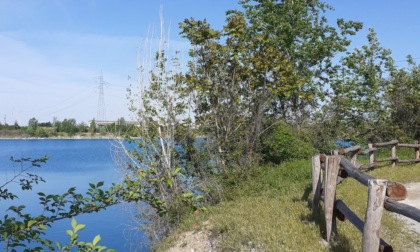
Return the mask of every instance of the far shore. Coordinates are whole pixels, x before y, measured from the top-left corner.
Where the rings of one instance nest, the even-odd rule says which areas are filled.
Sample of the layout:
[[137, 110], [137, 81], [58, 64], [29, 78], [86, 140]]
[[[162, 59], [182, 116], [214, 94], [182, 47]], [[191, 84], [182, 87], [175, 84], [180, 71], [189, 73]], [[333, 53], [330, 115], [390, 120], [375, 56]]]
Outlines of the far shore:
[[87, 136], [79, 135], [75, 135], [73, 136], [61, 136], [41, 137], [29, 137], [23, 136], [25, 137], [15, 136], [11, 137], [5, 136], [0, 136], [0, 140], [103, 140], [110, 139], [108, 140], [116, 139], [120, 140], [124, 138], [120, 136], [108, 135], [93, 136], [91, 135]]

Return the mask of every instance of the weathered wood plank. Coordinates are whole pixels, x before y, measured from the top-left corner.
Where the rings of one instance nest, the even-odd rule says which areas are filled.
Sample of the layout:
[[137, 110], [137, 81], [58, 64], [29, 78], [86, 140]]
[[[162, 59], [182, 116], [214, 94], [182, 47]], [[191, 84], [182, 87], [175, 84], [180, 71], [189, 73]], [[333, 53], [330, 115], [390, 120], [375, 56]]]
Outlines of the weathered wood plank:
[[399, 143], [398, 142], [397, 147], [414, 148], [420, 148], [420, 144], [412, 144]]
[[336, 183], [338, 175], [339, 165], [340, 161], [340, 157], [336, 156], [328, 157], [324, 180], [325, 184], [324, 193], [324, 213], [326, 225], [326, 241], [329, 242], [332, 235], [336, 234], [336, 226], [334, 212], [334, 206], [336, 191]]
[[398, 159], [396, 155], [396, 145], [394, 145], [393, 147], [392, 145], [391, 152], [391, 158], [393, 158], [392, 162], [391, 163], [392, 167], [394, 168]]
[[366, 170], [370, 170], [374, 168], [379, 164], [376, 163], [372, 163], [367, 165], [363, 165], [358, 169], [363, 171]]
[[312, 202], [312, 207], [313, 211], [318, 211], [319, 207], [320, 196], [322, 183], [321, 178], [321, 168], [320, 157], [321, 156], [317, 155], [312, 157], [312, 193], [313, 197]]
[[338, 150], [338, 154], [341, 155], [348, 154], [346, 153], [358, 151], [361, 149], [360, 145], [355, 145], [357, 146], [353, 146]]
[[398, 160], [398, 163], [415, 163], [420, 162], [420, 157], [419, 159], [415, 159], [403, 160]]
[[362, 251], [366, 252], [375, 251], [379, 251], [380, 239], [380, 232], [382, 215], [384, 207], [385, 196], [387, 185], [387, 181], [379, 179], [368, 180], [368, 200], [365, 217], [365, 223], [363, 231], [362, 244]]
[[[374, 161], [374, 151], [373, 151], [368, 153], [369, 157], [369, 165], [376, 163]], [[373, 149], [373, 145], [372, 144], [368, 144], [368, 148], [371, 149]]]
[[[372, 152], [378, 151], [377, 150], [377, 148], [373, 148], [369, 147], [368, 149], [363, 150], [359, 150], [358, 153], [360, 155], [367, 155], [371, 153]], [[372, 145], [370, 144], [369, 144], [370, 146]]]
[[375, 159], [374, 162], [378, 162], [393, 161], [398, 161], [398, 157], [388, 157], [390, 158]]
[[[347, 159], [343, 157], [342, 159], [341, 157], [340, 163], [341, 167], [347, 172], [349, 176], [355, 179], [360, 183], [366, 186], [368, 186], [368, 181], [372, 179], [376, 179], [376, 178], [358, 169]], [[392, 197], [399, 196], [395, 199], [405, 198], [407, 196], [407, 192], [405, 186], [399, 183], [391, 182], [390, 182], [388, 187], [387, 188], [387, 194], [388, 192], [390, 197]], [[394, 193], [390, 193], [391, 191]]]
[[420, 209], [414, 207], [394, 200], [389, 198], [387, 198], [384, 203], [384, 208], [389, 211], [392, 212], [397, 213], [412, 219], [418, 222], [420, 222]]
[[[364, 224], [362, 220], [341, 200], [337, 200], [335, 204], [335, 207], [339, 212], [338, 216], [342, 216], [346, 218], [338, 218], [343, 221], [348, 220], [361, 232], [363, 232], [364, 226]], [[392, 246], [387, 243], [382, 239], [380, 239], [380, 246], [379, 251], [387, 252], [389, 251], [393, 251], [393, 250]]]
[[372, 147], [383, 147], [390, 146], [398, 144], [398, 140], [391, 140], [393, 141], [378, 143], [374, 143], [373, 142]]
[[368, 186], [368, 180], [372, 179], [376, 179], [374, 177], [368, 174], [361, 171], [354, 166], [349, 160], [345, 158], [341, 158], [340, 163], [341, 167], [346, 171], [349, 176], [355, 179], [362, 184], [366, 186]]

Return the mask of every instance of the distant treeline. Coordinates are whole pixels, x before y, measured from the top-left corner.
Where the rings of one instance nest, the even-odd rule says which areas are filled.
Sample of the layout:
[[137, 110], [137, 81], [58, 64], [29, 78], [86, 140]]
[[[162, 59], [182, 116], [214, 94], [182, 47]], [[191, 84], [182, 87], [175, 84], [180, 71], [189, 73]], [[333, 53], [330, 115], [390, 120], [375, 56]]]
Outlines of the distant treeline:
[[16, 136], [43, 137], [48, 137], [67, 136], [97, 134], [103, 135], [110, 134], [125, 134], [130, 133], [130, 135], [135, 135], [132, 123], [128, 123], [123, 117], [119, 118], [117, 121], [106, 124], [100, 124], [94, 119], [93, 119], [87, 123], [83, 122], [78, 123], [75, 118], [65, 119], [61, 121], [56, 118], [54, 118], [52, 122], [40, 122], [34, 117], [28, 121], [27, 126], [20, 126], [16, 120], [13, 125], [3, 124], [0, 123], [0, 131], [2, 136]]

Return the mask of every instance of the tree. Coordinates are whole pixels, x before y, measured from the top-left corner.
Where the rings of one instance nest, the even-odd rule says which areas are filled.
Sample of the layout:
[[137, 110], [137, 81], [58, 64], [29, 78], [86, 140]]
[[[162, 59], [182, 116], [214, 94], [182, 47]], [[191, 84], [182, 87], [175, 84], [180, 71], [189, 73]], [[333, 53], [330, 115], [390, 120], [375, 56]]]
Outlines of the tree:
[[379, 126], [385, 126], [390, 112], [388, 104], [386, 103], [385, 96], [389, 87], [389, 82], [386, 78], [391, 76], [395, 68], [393, 64], [393, 60], [391, 56], [391, 51], [381, 47], [376, 33], [373, 29], [369, 29], [367, 37], [368, 45], [364, 45], [361, 49], [355, 49], [354, 52], [348, 52], [346, 56], [341, 59], [342, 66], [339, 71], [337, 76], [332, 80], [331, 85], [333, 93], [330, 104], [335, 114], [338, 125], [342, 125], [342, 132], [349, 134], [343, 138], [350, 138], [363, 139], [366, 141], [376, 141], [381, 140], [381, 131]]
[[36, 131], [38, 127], [38, 120], [35, 118], [31, 118], [28, 122], [28, 126], [27, 131], [31, 136], [32, 134], [32, 136], [36, 134]]
[[[177, 226], [181, 217], [189, 212], [201, 209], [200, 201], [203, 197], [194, 183], [195, 178], [189, 176], [189, 156], [185, 142], [191, 139], [188, 135], [188, 130], [191, 126], [191, 121], [185, 112], [188, 106], [184, 98], [179, 91], [182, 84], [180, 80], [180, 67], [178, 61], [178, 53], [171, 54], [168, 47], [162, 29], [157, 51], [154, 57], [149, 56], [150, 45], [146, 44], [144, 50], [138, 56], [138, 91], [130, 87], [129, 92], [130, 111], [136, 116], [138, 126], [136, 129], [138, 138], [129, 140], [134, 145], [133, 149], [125, 149], [129, 159], [128, 163], [123, 164], [127, 171], [126, 177], [142, 185], [142, 192], [148, 200], [139, 206], [141, 210], [139, 214], [142, 220], [147, 220], [142, 226], [149, 235], [152, 241], [159, 241]], [[163, 22], [160, 28], [163, 29]], [[121, 146], [126, 147], [122, 142]]]
[[[337, 53], [345, 51], [350, 43], [348, 36], [353, 35], [362, 28], [362, 23], [350, 21], [346, 22], [342, 19], [337, 20], [337, 28], [329, 25], [324, 12], [333, 9], [329, 5], [317, 0], [244, 0], [240, 2], [245, 10], [245, 16], [249, 21], [248, 35], [252, 38], [259, 38], [260, 42], [254, 44], [252, 55], [255, 51], [266, 50], [272, 46], [272, 50], [284, 56], [291, 73], [287, 78], [277, 79], [273, 76], [280, 76], [271, 70], [276, 69], [275, 65], [266, 71], [260, 72], [269, 78], [262, 78], [265, 83], [277, 82], [275, 86], [277, 90], [273, 108], [280, 117], [291, 121], [298, 125], [308, 116], [308, 109], [317, 107], [318, 101], [324, 98], [324, 88], [333, 72], [333, 60]], [[269, 53], [264, 53], [267, 65], [271, 59]]]
[[280, 119], [289, 121], [298, 126], [303, 124], [304, 120], [324, 97], [323, 87], [328, 81], [334, 71], [332, 60], [338, 52], [345, 51], [350, 42], [347, 36], [354, 35], [361, 27], [361, 23], [337, 19], [337, 28], [328, 25], [324, 13], [331, 7], [319, 1], [300, 0], [290, 1], [262, 0], [260, 1], [240, 1], [245, 11], [228, 11], [226, 24], [222, 30], [212, 29], [206, 20], [198, 21], [191, 18], [180, 23], [181, 34], [190, 41], [193, 48], [190, 52], [192, 59], [189, 63], [189, 71], [185, 74], [186, 92], [193, 97], [195, 120], [214, 145], [219, 155], [220, 164], [225, 167], [246, 167], [250, 160], [257, 160], [262, 134]]
[[73, 135], [78, 132], [78, 130], [76, 124], [76, 120], [74, 119], [64, 119], [61, 123], [61, 131], [64, 132], [68, 133], [69, 135]]
[[389, 105], [389, 111], [391, 116], [392, 124], [395, 126], [392, 131], [400, 133], [393, 137], [397, 138], [405, 137], [411, 139], [420, 139], [420, 65], [416, 64], [410, 54], [407, 58], [408, 65], [407, 69], [401, 69], [393, 73], [391, 78], [390, 85], [385, 94], [386, 100]]
[[58, 117], [54, 117], [53, 120], [53, 130], [56, 135], [59, 132], [61, 132], [62, 124], [57, 118]]
[[90, 121], [89, 128], [89, 132], [92, 134], [96, 133], [97, 129], [96, 122], [94, 118]]

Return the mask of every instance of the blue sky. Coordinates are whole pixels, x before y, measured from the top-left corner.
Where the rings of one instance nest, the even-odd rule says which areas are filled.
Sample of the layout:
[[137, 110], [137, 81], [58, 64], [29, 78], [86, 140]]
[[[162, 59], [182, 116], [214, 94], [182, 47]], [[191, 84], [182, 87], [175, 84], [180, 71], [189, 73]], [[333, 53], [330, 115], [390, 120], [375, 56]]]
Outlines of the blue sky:
[[[20, 125], [26, 125], [30, 117], [35, 117], [41, 122], [52, 121], [54, 116], [61, 120], [74, 117], [78, 122], [90, 120], [97, 116], [99, 94], [98, 87], [98, 76], [102, 73], [107, 84], [104, 90], [107, 119], [114, 120], [120, 117], [130, 118], [127, 107], [126, 88], [131, 84], [135, 84], [137, 50], [147, 36], [148, 31], [159, 28], [159, 12], [162, 5], [166, 29], [170, 27], [171, 48], [179, 50], [186, 56], [189, 44], [179, 37], [178, 23], [186, 18], [207, 19], [214, 27], [219, 28], [224, 24], [226, 9], [240, 8], [235, 1], [211, 0], [169, 0], [165, 1], [149, 0], [126, 1], [106, 0], [0, 0], [0, 122], [12, 124], [17, 120]], [[394, 58], [399, 66], [403, 66], [407, 53], [420, 60], [420, 48], [417, 40], [420, 33], [420, 15], [416, 14], [420, 7], [420, 1], [416, 0], [395, 1], [385, 0], [332, 0], [328, 1], [336, 10], [328, 14], [330, 21], [340, 17], [364, 22], [364, 30], [354, 39], [354, 46], [364, 45], [368, 26], [375, 28], [382, 46], [392, 50]], [[132, 78], [128, 81], [129, 74]]]

